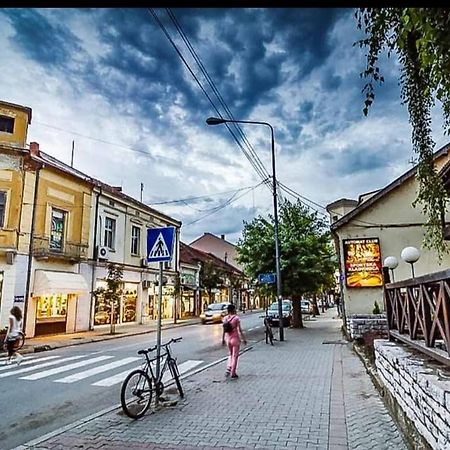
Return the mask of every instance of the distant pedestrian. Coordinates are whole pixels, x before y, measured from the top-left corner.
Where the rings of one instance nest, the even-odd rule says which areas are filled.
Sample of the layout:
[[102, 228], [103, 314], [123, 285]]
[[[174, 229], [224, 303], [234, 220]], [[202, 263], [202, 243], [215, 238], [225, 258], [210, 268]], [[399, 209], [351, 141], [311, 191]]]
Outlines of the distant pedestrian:
[[223, 322], [229, 323], [231, 327], [230, 331], [226, 331], [225, 326], [222, 337], [222, 345], [227, 344], [229, 355], [227, 364], [226, 377], [230, 376], [233, 380], [239, 378], [236, 372], [237, 368], [239, 354], [241, 339], [246, 344], [247, 342], [241, 327], [240, 320], [236, 313], [236, 306], [230, 303], [227, 308], [228, 315], [224, 317]]
[[14, 360], [19, 365], [24, 357], [15, 350], [15, 346], [19, 338], [19, 334], [22, 330], [22, 312], [20, 308], [15, 306], [10, 310], [9, 323], [8, 330], [6, 334], [4, 344], [8, 352], [8, 357], [5, 363], [7, 365], [11, 364]]

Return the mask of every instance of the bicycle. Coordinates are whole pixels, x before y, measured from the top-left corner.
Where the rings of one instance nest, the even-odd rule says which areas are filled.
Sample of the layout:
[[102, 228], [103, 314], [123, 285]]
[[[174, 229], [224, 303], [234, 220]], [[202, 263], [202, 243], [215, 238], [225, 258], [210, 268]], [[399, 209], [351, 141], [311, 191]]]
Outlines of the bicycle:
[[[14, 351], [18, 351], [19, 350], [24, 346], [25, 340], [25, 333], [21, 331], [19, 333], [18, 331], [18, 336], [14, 344], [14, 348], [13, 346]], [[3, 343], [3, 347], [6, 348], [6, 341]], [[1, 349], [1, 343], [0, 345], [0, 351]]]
[[157, 356], [151, 359], [148, 355], [156, 350], [157, 346], [152, 347], [145, 350], [139, 350], [137, 354], [146, 356], [143, 368], [132, 371], [125, 379], [122, 384], [121, 391], [121, 405], [124, 412], [130, 418], [137, 419], [143, 416], [150, 407], [154, 390], [157, 399], [161, 396], [164, 391], [163, 377], [168, 368], [177, 388], [180, 397], [184, 398], [184, 393], [181, 385], [180, 376], [176, 360], [172, 355], [170, 348], [171, 344], [182, 340], [182, 336], [171, 340], [160, 346], [165, 350], [160, 356], [160, 372], [158, 378], [153, 370], [152, 363], [158, 360]]
[[274, 336], [272, 328], [269, 322], [268, 317], [267, 315], [263, 316], [259, 316], [264, 319], [263, 320], [264, 325], [265, 329], [265, 340], [266, 344], [270, 343], [273, 347], [273, 341], [276, 340]]

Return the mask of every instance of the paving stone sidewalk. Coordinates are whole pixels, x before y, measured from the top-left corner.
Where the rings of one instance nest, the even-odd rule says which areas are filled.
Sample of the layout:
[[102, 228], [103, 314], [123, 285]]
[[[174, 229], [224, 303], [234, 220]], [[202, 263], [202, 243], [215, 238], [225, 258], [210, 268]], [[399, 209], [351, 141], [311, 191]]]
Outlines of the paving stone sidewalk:
[[224, 379], [225, 362], [183, 380], [186, 397], [174, 407], [163, 407], [137, 421], [130, 420], [119, 410], [110, 412], [34, 445], [19, 447], [23, 449], [167, 449], [276, 449], [371, 450], [394, 450], [407, 449], [406, 443], [392, 420], [358, 357], [352, 352], [350, 344], [343, 342], [339, 329], [341, 321], [333, 318], [330, 311], [316, 320], [308, 321], [304, 330], [286, 329], [286, 342], [276, 342], [273, 347], [261, 342], [240, 357], [237, 380]]

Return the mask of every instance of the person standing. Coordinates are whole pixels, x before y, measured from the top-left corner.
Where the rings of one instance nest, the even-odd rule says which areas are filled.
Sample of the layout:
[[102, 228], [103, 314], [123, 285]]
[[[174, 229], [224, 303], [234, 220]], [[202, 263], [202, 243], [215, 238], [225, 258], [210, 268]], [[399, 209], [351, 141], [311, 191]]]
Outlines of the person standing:
[[226, 377], [230, 377], [237, 380], [238, 376], [236, 372], [237, 368], [241, 339], [246, 344], [247, 342], [241, 327], [240, 320], [236, 313], [236, 308], [234, 304], [230, 304], [227, 308], [228, 315], [224, 317], [223, 322], [227, 322], [230, 331], [226, 331], [226, 327], [225, 325], [222, 337], [222, 345], [227, 344], [229, 354], [226, 373]]
[[8, 357], [5, 364], [11, 364], [14, 358], [18, 365], [22, 362], [23, 356], [15, 350], [15, 346], [22, 328], [22, 311], [18, 306], [14, 306], [10, 311], [8, 331], [7, 331], [4, 344], [6, 346], [8, 353]]

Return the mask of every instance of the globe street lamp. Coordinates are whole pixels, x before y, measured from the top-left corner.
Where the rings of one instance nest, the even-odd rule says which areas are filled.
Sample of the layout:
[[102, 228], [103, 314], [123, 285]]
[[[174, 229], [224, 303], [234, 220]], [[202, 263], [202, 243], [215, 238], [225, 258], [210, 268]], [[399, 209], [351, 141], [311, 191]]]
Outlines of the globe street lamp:
[[278, 215], [277, 190], [275, 156], [274, 133], [273, 127], [269, 123], [260, 121], [233, 120], [213, 117], [209, 117], [205, 122], [209, 125], [217, 125], [227, 123], [239, 123], [256, 124], [268, 126], [271, 131], [271, 144], [272, 166], [273, 192], [274, 224], [275, 252], [276, 274], [277, 295], [278, 301], [279, 327], [279, 337], [280, 341], [284, 341], [283, 313], [282, 306], [282, 293], [281, 280], [279, 239], [278, 232]]
[[401, 254], [401, 258], [406, 262], [410, 264], [411, 264], [412, 278], [416, 277], [415, 276], [414, 269], [414, 264], [420, 257], [420, 253], [418, 249], [414, 247], [410, 246], [412, 247], [406, 247], [402, 250]]
[[395, 281], [394, 276], [394, 270], [398, 265], [398, 261], [396, 257], [394, 256], [389, 256], [385, 258], [384, 262], [384, 266], [391, 270], [392, 279], [393, 283]]

